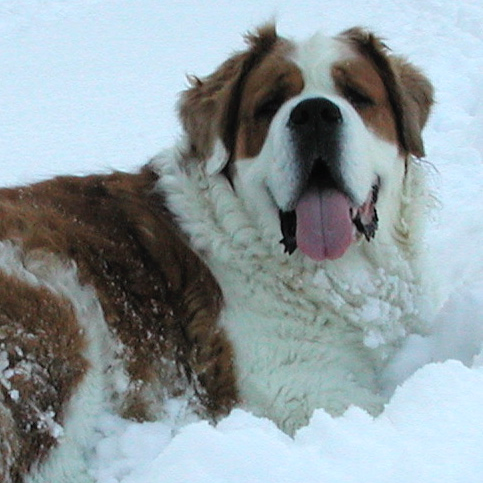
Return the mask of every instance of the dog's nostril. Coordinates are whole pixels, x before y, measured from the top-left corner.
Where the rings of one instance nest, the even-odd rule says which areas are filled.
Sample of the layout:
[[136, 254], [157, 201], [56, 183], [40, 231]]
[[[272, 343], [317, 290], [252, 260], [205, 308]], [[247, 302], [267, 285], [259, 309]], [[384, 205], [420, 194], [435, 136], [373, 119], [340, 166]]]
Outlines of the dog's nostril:
[[299, 103], [299, 105], [295, 107], [292, 111], [290, 115], [290, 122], [293, 124], [297, 125], [301, 125], [306, 124], [309, 120], [310, 116], [305, 106], [301, 106]]
[[342, 120], [342, 115], [340, 110], [335, 104], [331, 103], [324, 106], [321, 110], [321, 117], [325, 120], [331, 122], [340, 123]]
[[342, 114], [337, 105], [327, 99], [321, 98], [314, 98], [312, 99], [307, 99], [299, 103], [292, 111], [290, 115], [290, 122], [292, 125], [301, 126], [313, 122], [321, 121], [327, 123], [338, 123], [342, 122]]

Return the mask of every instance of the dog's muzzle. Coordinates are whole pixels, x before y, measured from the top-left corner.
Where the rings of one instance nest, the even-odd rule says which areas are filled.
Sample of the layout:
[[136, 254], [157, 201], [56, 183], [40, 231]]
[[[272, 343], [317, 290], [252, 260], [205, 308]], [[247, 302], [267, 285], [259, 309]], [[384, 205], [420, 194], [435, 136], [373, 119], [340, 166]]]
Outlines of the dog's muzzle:
[[298, 166], [301, 175], [300, 188], [304, 187], [315, 168], [322, 166], [329, 171], [333, 181], [342, 188], [344, 184], [340, 174], [340, 135], [343, 119], [342, 114], [338, 106], [326, 98], [309, 98], [296, 105], [289, 116], [288, 125], [295, 150]]
[[287, 124], [292, 137], [297, 173], [296, 186], [291, 187], [293, 196], [290, 207], [280, 212], [281, 226], [283, 237], [282, 242], [287, 252], [292, 253], [297, 247], [306, 255], [315, 260], [335, 259], [341, 257], [358, 235], [364, 235], [367, 240], [373, 238], [377, 229], [377, 218], [376, 205], [380, 182], [377, 176], [365, 203], [361, 206], [355, 205], [343, 178], [341, 167], [341, 132], [343, 125], [343, 117], [340, 108], [328, 99], [320, 98], [310, 98], [302, 101], [293, 108]]

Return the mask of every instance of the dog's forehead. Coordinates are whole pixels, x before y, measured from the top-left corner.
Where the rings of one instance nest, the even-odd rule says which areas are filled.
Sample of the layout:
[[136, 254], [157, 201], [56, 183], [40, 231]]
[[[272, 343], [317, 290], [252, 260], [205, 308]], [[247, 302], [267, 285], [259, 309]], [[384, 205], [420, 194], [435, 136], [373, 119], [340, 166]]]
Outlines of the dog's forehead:
[[322, 33], [317, 33], [306, 40], [298, 42], [282, 38], [264, 58], [262, 62], [256, 65], [248, 76], [244, 93], [249, 95], [255, 91], [263, 91], [263, 86], [269, 91], [273, 85], [282, 82], [286, 85], [290, 83], [300, 84], [299, 78], [306, 89], [311, 87], [318, 88], [322, 86], [333, 87], [334, 83], [332, 78], [334, 66], [341, 65], [351, 65], [355, 62], [364, 61], [362, 57], [348, 42], [341, 38], [327, 36]]
[[301, 71], [307, 88], [333, 87], [333, 80], [332, 75], [334, 66], [356, 60], [360, 57], [350, 45], [342, 39], [335, 37], [329, 37], [320, 32], [307, 39], [308, 40], [293, 43], [293, 47], [288, 55], [290, 59]]

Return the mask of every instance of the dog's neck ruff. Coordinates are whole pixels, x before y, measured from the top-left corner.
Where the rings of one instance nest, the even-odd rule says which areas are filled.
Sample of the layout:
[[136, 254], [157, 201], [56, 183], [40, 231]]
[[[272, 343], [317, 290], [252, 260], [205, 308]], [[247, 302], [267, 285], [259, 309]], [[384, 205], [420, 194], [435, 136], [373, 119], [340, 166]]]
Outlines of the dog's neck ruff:
[[297, 252], [290, 256], [284, 253], [279, 241], [281, 234], [266, 235], [267, 228], [259, 226], [246, 209], [223, 174], [207, 174], [199, 160], [184, 159], [179, 149], [168, 149], [152, 160], [151, 166], [160, 176], [157, 188], [165, 195], [167, 205], [188, 237], [192, 246], [206, 262], [222, 286], [227, 304], [238, 304], [245, 309], [248, 305], [253, 311], [263, 316], [295, 320], [293, 337], [304, 337], [328, 322], [356, 326], [363, 332], [363, 341], [367, 348], [384, 350], [384, 346], [397, 344], [407, 334], [416, 330], [420, 332], [423, 302], [421, 298], [420, 278], [411, 249], [399, 250], [394, 246], [373, 241], [352, 246], [342, 259], [317, 263]]

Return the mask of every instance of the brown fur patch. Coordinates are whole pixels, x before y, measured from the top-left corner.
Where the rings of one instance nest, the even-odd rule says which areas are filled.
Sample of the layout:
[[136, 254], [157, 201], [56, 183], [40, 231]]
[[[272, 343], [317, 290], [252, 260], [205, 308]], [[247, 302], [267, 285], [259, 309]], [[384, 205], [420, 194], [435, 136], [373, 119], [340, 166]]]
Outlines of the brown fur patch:
[[391, 65], [399, 81], [404, 101], [404, 108], [408, 113], [408, 117], [415, 126], [412, 128], [422, 131], [427, 121], [432, 106], [434, 102], [434, 88], [428, 79], [418, 69], [401, 57], [391, 56], [390, 59]]
[[245, 36], [250, 49], [243, 52], [235, 54], [226, 61], [211, 75], [203, 79], [191, 78], [191, 87], [182, 93], [179, 108], [179, 114], [185, 131], [188, 135], [190, 142], [188, 155], [201, 159], [207, 159], [211, 155], [216, 137], [221, 138], [229, 154], [233, 154], [239, 118], [239, 105], [246, 78], [253, 68], [276, 46], [279, 41], [274, 25], [268, 24], [257, 30], [255, 34]]
[[339, 63], [333, 67], [332, 74], [336, 86], [342, 96], [346, 96], [346, 90], [351, 89], [369, 96], [371, 103], [358, 105], [355, 102], [355, 107], [365, 124], [381, 137], [392, 143], [398, 143], [398, 137], [396, 124], [388, 93], [380, 76], [371, 63], [364, 57], [358, 56], [357, 58]]
[[433, 103], [433, 89], [430, 83], [421, 73], [418, 69], [398, 57], [389, 54], [388, 49], [382, 41], [372, 33], [360, 28], [353, 28], [344, 32], [339, 36], [352, 44], [354, 48], [371, 62], [379, 74], [389, 95], [389, 100], [395, 117], [399, 143], [403, 152], [412, 154], [418, 157], [424, 157], [424, 150], [421, 133], [428, 116], [430, 108]]
[[53, 424], [63, 424], [65, 407], [86, 370], [89, 363], [82, 357], [85, 341], [70, 304], [42, 287], [34, 287], [0, 272], [0, 352], [3, 362], [3, 369], [0, 373], [0, 434], [1, 438], [0, 473], [2, 482], [24, 481], [20, 476], [45, 457], [50, 447], [56, 443]]
[[299, 68], [286, 57], [291, 45], [287, 43], [279, 43], [264, 59], [262, 63], [258, 64], [247, 77], [240, 103], [239, 112], [238, 131], [236, 139], [235, 159], [258, 156], [264, 142], [273, 116], [280, 105], [301, 92], [304, 86], [304, 81]]
[[[188, 393], [194, 394], [193, 406], [212, 418], [228, 411], [238, 399], [232, 365], [232, 350], [217, 322], [222, 303], [222, 295], [216, 281], [200, 259], [188, 248], [164, 207], [162, 198], [151, 192], [157, 177], [146, 168], [139, 174], [113, 174], [108, 176], [64, 177], [27, 187], [0, 190], [0, 239], [21, 240], [25, 253], [51, 253], [63, 260], [75, 260], [81, 283], [94, 286], [112, 335], [120, 340], [124, 351], [120, 356], [124, 360], [131, 383], [127, 394], [123, 394], [120, 409], [124, 416], [142, 420], [154, 417], [150, 403], [159, 404], [163, 398]], [[32, 384], [20, 375], [11, 381], [22, 393], [22, 405], [15, 405], [6, 393], [5, 400], [10, 412], [0, 411], [4, 428], [16, 424], [19, 436], [8, 442], [4, 455], [12, 454], [17, 463], [11, 475], [21, 472], [34, 451], [41, 455], [53, 443], [45, 433], [22, 434], [32, 417], [28, 412], [30, 407], [51, 408], [61, 419], [63, 407], [82, 377], [86, 363], [80, 356], [82, 341], [70, 306], [44, 289], [29, 287], [0, 273], [0, 343], [8, 349], [11, 364], [17, 364], [16, 346], [37, 361], [38, 383]]]

